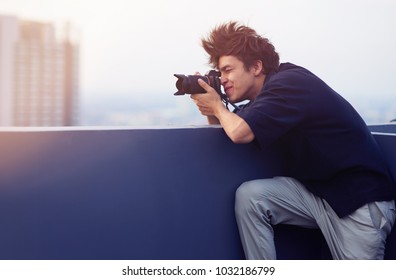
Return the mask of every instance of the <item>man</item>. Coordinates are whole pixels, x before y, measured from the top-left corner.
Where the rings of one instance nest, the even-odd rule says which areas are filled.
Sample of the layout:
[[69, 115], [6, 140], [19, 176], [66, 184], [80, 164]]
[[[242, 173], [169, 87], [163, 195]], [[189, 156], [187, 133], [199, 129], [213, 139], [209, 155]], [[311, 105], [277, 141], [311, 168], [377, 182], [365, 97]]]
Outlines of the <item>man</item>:
[[394, 185], [386, 165], [374, 140], [362, 119], [349, 103], [311, 72], [301, 67], [288, 63], [279, 64], [279, 57], [269, 40], [260, 36], [252, 29], [232, 21], [214, 28], [207, 38], [202, 39], [202, 44], [209, 56], [209, 63], [221, 72], [221, 83], [230, 102], [251, 101], [238, 112], [231, 112], [226, 109], [215, 90], [203, 81], [198, 81], [207, 93], [190, 95], [202, 114], [208, 117], [209, 123], [220, 123], [228, 136], [234, 143], [248, 143], [255, 141], [261, 149], [269, 149], [276, 143], [282, 146], [287, 155], [288, 167], [283, 176], [246, 182], [239, 187], [236, 193], [235, 213], [245, 254], [248, 259], [276, 259], [276, 253], [272, 225], [287, 224], [311, 228], [320, 228], [328, 244], [334, 259], [380, 259], [384, 257], [385, 242], [395, 220]]

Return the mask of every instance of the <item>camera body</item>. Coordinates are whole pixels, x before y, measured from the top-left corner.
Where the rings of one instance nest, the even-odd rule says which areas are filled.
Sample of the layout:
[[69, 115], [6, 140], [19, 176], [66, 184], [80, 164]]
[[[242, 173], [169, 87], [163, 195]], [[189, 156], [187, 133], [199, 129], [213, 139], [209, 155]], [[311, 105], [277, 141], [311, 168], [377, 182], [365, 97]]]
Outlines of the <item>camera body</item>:
[[221, 81], [220, 79], [221, 73], [215, 70], [211, 70], [208, 74], [204, 76], [196, 75], [192, 75], [174, 74], [174, 76], [179, 79], [176, 82], [176, 88], [179, 90], [173, 95], [195, 94], [199, 93], [203, 93], [207, 92], [198, 84], [198, 78], [203, 80], [217, 91], [221, 96]]

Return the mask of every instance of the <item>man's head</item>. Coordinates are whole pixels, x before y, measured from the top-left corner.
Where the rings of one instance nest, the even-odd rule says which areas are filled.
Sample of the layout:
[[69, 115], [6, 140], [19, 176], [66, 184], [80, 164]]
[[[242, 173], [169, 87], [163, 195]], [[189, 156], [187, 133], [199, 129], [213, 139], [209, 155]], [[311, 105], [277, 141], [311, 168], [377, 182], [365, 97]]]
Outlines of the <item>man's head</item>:
[[260, 36], [252, 29], [246, 26], [238, 25], [235, 21], [230, 23], [221, 25], [215, 28], [210, 34], [207, 39], [202, 39], [202, 44], [204, 48], [209, 55], [209, 62], [213, 68], [220, 70], [222, 83], [226, 93], [231, 102], [239, 102], [245, 100], [254, 100], [262, 88], [265, 77], [269, 72], [278, 70], [279, 64], [279, 56], [275, 50], [274, 46], [267, 39]]
[[236, 22], [228, 22], [230, 23], [220, 25], [213, 29], [207, 38], [202, 38], [202, 46], [209, 55], [209, 62], [212, 67], [218, 69], [219, 59], [223, 56], [234, 56], [241, 60], [247, 70], [258, 60], [262, 61], [263, 69], [263, 73], [266, 74], [274, 70], [278, 70], [279, 64], [279, 56], [274, 47], [267, 38], [262, 37], [257, 34], [256, 31], [249, 27], [241, 25]]

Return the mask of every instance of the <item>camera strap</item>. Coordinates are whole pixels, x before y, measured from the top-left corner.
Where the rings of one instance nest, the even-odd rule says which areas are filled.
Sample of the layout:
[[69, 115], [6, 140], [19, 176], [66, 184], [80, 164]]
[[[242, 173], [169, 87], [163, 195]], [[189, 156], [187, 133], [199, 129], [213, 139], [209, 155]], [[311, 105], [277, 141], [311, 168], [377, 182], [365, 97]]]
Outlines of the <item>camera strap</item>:
[[240, 109], [240, 107], [229, 101], [229, 100], [226, 94], [219, 92], [218, 93], [220, 96], [222, 101], [225, 105], [228, 110], [230, 111], [230, 109], [228, 107], [229, 104], [234, 107], [233, 113], [234, 112], [238, 112]]

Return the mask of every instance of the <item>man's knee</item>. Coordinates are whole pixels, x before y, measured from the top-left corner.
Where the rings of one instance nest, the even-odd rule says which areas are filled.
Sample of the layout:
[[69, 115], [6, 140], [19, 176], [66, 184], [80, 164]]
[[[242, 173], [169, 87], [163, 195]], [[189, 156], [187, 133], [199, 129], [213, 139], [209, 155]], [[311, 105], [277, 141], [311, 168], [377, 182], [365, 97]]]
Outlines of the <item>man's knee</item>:
[[235, 196], [235, 209], [236, 215], [244, 215], [248, 213], [257, 212], [258, 203], [260, 200], [260, 204], [264, 203], [265, 193], [265, 187], [264, 180], [254, 180], [252, 181], [248, 181], [243, 183], [237, 190]]
[[240, 185], [235, 194], [235, 213], [237, 220], [244, 219], [248, 213], [252, 213], [252, 204], [254, 204], [253, 200], [254, 196], [254, 189], [255, 187], [251, 180]]
[[248, 181], [241, 184], [236, 191], [236, 195], [235, 193], [236, 199], [238, 201], [246, 201], [250, 200], [254, 192], [255, 185], [253, 182], [255, 181]]

